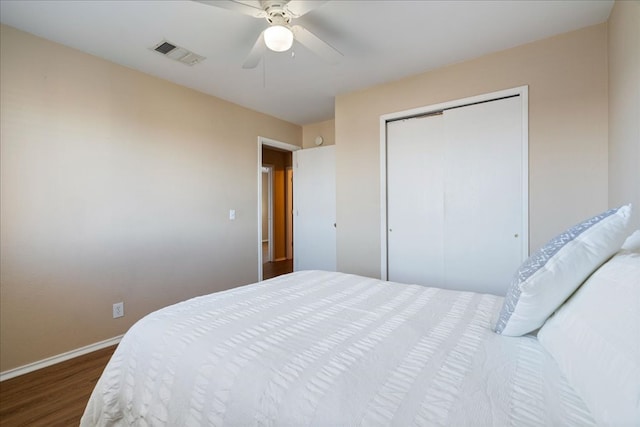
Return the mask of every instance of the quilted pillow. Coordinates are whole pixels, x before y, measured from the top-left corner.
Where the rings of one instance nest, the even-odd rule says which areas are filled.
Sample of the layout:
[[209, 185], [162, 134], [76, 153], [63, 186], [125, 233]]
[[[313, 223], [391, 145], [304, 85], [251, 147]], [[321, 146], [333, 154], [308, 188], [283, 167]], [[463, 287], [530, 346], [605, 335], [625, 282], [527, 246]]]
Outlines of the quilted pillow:
[[494, 329], [496, 333], [511, 336], [520, 336], [538, 329], [553, 312], [576, 290], [584, 280], [604, 262], [619, 250], [627, 235], [627, 229], [632, 205], [626, 205], [621, 207], [609, 210], [572, 227], [554, 238], [528, 258], [517, 271], [509, 287], [499, 316]]
[[640, 426], [640, 246], [635, 251], [622, 249], [610, 260], [600, 267], [552, 317], [548, 319], [538, 333], [539, 342], [554, 358], [571, 385], [584, 401], [597, 423], [603, 426]]

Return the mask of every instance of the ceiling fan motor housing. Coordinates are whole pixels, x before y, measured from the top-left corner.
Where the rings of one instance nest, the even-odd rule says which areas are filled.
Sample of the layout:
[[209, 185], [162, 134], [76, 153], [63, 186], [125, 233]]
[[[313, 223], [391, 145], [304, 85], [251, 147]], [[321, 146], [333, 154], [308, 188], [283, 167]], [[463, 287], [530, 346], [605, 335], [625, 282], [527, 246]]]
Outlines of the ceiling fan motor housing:
[[269, 23], [273, 25], [288, 25], [290, 22], [292, 17], [291, 16], [286, 9], [288, 1], [274, 0], [262, 0], [261, 4], [267, 15], [266, 18]]

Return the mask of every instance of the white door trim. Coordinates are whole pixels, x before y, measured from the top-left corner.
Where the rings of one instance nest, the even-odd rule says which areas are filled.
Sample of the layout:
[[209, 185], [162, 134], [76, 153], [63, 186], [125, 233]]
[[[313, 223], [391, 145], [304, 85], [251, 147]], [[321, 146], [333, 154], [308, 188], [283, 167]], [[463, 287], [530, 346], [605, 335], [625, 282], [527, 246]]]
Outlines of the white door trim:
[[423, 115], [455, 107], [494, 100], [500, 98], [519, 95], [522, 100], [522, 156], [521, 160], [522, 168], [522, 192], [523, 196], [522, 215], [522, 223], [523, 237], [521, 241], [522, 260], [526, 259], [529, 252], [529, 225], [528, 190], [529, 186], [528, 179], [529, 175], [528, 164], [528, 85], [509, 89], [427, 106], [388, 114], [380, 116], [380, 203], [381, 209], [380, 214], [381, 220], [380, 224], [381, 254], [381, 280], [388, 280], [388, 252], [387, 231], [388, 227], [387, 208], [387, 137], [386, 128], [387, 122], [407, 118]]
[[[273, 216], [274, 212], [273, 207], [273, 177], [274, 165], [266, 164], [262, 164], [262, 170], [263, 174], [267, 174], [268, 188], [267, 208], [268, 210], [267, 216], [268, 218], [267, 222], [268, 230], [267, 229], [268, 237], [268, 261], [272, 261], [274, 258], [274, 243]], [[264, 194], [261, 194], [261, 197], [264, 197]], [[263, 258], [262, 263], [266, 261]], [[262, 211], [261, 214], [265, 214]]]
[[285, 214], [286, 232], [286, 259], [293, 259], [293, 185], [293, 166], [289, 166], [285, 168], [286, 186], [286, 210]]
[[264, 280], [263, 279], [262, 239], [262, 149], [263, 145], [287, 151], [293, 152], [301, 149], [302, 147], [290, 144], [264, 137], [258, 135], [257, 142], [257, 197], [257, 214], [258, 230], [257, 234], [258, 246], [258, 281]]

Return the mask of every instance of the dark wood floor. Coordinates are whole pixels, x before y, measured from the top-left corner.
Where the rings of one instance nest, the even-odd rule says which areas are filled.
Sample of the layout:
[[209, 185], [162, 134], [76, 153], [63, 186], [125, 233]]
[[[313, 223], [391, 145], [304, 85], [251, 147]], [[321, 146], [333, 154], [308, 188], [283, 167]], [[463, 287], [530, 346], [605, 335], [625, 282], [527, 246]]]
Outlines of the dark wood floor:
[[286, 260], [274, 262], [271, 262], [263, 264], [263, 278], [264, 280], [272, 278], [280, 275], [289, 273], [293, 272], [293, 261], [292, 259]]
[[98, 379], [116, 347], [112, 346], [107, 348], [14, 378], [0, 382], [0, 426], [78, 426], [79, 422], [91, 393]]

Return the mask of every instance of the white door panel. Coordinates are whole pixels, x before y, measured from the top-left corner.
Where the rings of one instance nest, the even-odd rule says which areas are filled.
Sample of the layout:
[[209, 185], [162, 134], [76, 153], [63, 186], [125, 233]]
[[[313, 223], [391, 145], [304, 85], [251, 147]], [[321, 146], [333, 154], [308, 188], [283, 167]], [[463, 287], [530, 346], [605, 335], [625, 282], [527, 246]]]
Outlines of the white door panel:
[[[388, 142], [387, 158], [388, 242], [388, 270], [389, 280], [407, 283], [430, 284], [443, 283], [443, 253], [439, 242], [443, 241], [443, 228], [429, 225], [443, 223], [443, 199], [439, 190], [443, 185], [444, 146], [428, 142], [441, 139], [443, 120], [441, 114], [389, 123], [387, 128]], [[430, 150], [425, 150], [425, 144], [429, 144]]]
[[521, 136], [522, 132], [520, 98], [514, 97], [445, 111], [444, 128], [447, 148], [444, 192], [446, 212], [444, 224], [444, 249], [446, 288], [459, 287], [471, 291], [504, 294], [512, 276], [522, 261], [520, 233], [522, 225], [522, 196]]
[[336, 271], [336, 182], [335, 175], [336, 169], [335, 146], [322, 147], [302, 150], [294, 152], [293, 194], [294, 212], [293, 231], [294, 271], [314, 269]]

